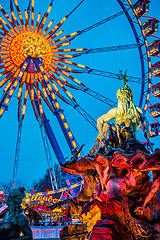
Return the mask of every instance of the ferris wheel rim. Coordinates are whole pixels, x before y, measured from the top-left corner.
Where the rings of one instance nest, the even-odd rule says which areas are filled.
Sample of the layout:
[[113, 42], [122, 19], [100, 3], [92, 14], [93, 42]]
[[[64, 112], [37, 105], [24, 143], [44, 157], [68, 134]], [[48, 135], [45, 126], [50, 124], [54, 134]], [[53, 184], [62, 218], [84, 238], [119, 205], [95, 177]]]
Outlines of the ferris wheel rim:
[[[146, 98], [145, 103], [143, 108], [144, 112], [147, 110], [148, 102], [149, 102], [151, 83], [151, 77], [152, 79], [151, 72], [151, 66], [150, 53], [148, 47], [148, 42], [145, 34], [142, 28], [142, 24], [139, 16], [135, 9], [134, 5], [131, 0], [126, 0], [132, 10], [132, 11], [136, 18], [144, 40], [143, 43], [145, 45], [146, 53], [148, 64], [148, 69], [147, 74], [148, 72], [148, 77], [146, 77], [145, 70], [145, 61], [143, 57], [142, 46], [140, 45], [138, 49], [139, 51], [140, 62], [141, 62], [142, 77], [141, 94], [139, 102], [139, 107], [142, 107], [143, 99]], [[125, 14], [130, 24], [134, 34], [137, 44], [140, 44], [140, 39], [137, 32], [134, 24], [135, 24], [128, 12], [129, 11], [125, 11]], [[125, 0], [117, 0], [123, 10], [126, 10], [125, 3], [124, 5]], [[145, 79], [147, 79], [147, 90], [144, 89], [146, 82], [145, 84]], [[145, 92], [147, 92], [147, 96], [145, 98]]]

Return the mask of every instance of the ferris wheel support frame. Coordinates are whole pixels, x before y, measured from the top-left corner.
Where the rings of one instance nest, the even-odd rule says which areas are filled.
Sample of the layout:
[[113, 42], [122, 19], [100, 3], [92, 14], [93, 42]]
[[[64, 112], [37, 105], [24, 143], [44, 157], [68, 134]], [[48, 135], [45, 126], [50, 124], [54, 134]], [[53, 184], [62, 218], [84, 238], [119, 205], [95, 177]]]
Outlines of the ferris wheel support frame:
[[19, 159], [20, 147], [21, 140], [22, 128], [22, 121], [21, 119], [18, 123], [18, 132], [17, 137], [16, 150], [14, 164], [13, 172], [12, 183], [11, 187], [14, 189], [16, 187], [17, 179], [17, 172]]
[[[56, 116], [61, 128], [66, 140], [71, 151], [77, 148], [77, 144], [75, 139], [73, 135], [65, 117], [63, 113], [63, 111], [60, 107], [58, 101], [51, 96], [51, 94], [47, 94], [50, 96], [48, 96], [54, 110], [54, 112], [55, 116]], [[33, 62], [34, 62], [37, 69], [42, 74], [44, 78], [46, 77], [45, 72], [43, 66], [41, 62], [38, 58], [33, 58]], [[43, 81], [44, 85], [46, 85], [46, 83], [47, 82]]]
[[[44, 129], [43, 130], [47, 135], [49, 141], [55, 154], [57, 159], [59, 163], [60, 164], [61, 164], [65, 163], [65, 159], [60, 147], [55, 136], [51, 126], [48, 119], [47, 118], [44, 112], [43, 116], [43, 120], [41, 117], [40, 111], [38, 103], [38, 98], [35, 92], [34, 93], [34, 99], [33, 104], [34, 102], [33, 108], [34, 106], [34, 111], [36, 111], [38, 116], [37, 120], [43, 122]], [[71, 175], [62, 171], [62, 175], [65, 176], [67, 181], [66, 180], [67, 185], [71, 185], [70, 184], [75, 182], [75, 178], [73, 178], [73, 175]]]

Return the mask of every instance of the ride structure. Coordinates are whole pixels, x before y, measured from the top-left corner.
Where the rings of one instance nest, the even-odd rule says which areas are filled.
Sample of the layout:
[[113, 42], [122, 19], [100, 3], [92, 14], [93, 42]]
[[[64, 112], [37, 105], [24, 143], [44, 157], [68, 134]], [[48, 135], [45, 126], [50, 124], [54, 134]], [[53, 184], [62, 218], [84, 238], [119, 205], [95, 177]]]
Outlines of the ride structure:
[[[1, 38], [1, 44], [0, 48], [1, 52], [0, 61], [2, 71], [0, 74], [3, 78], [0, 83], [0, 87], [4, 87], [4, 92], [0, 104], [0, 118], [8, 108], [9, 103], [16, 89], [19, 87], [17, 98], [18, 98], [18, 118], [19, 124], [13, 178], [13, 183], [15, 182], [17, 171], [23, 119], [25, 114], [27, 98], [30, 98], [36, 118], [39, 123], [51, 177], [55, 181], [50, 154], [49, 147], [46, 136], [46, 134], [60, 164], [65, 162], [63, 154], [52, 129], [42, 107], [43, 102], [46, 104], [56, 117], [64, 135], [70, 150], [77, 149], [77, 143], [66, 119], [64, 112], [61, 108], [57, 98], [59, 98], [77, 111], [97, 130], [96, 122], [77, 102], [68, 89], [72, 89], [81, 91], [99, 100], [112, 107], [116, 105], [115, 101], [103, 96], [89, 88], [83, 83], [75, 77], [75, 74], [92, 74], [110, 78], [116, 78], [120, 74], [98, 70], [77, 63], [73, 60], [83, 55], [136, 48], [138, 48], [140, 58], [142, 74], [142, 78], [130, 77], [127, 79], [132, 82], [136, 82], [141, 84], [141, 92], [139, 102], [140, 108], [143, 104], [144, 111], [146, 111], [149, 99], [151, 87], [151, 72], [157, 71], [159, 65], [152, 69], [150, 55], [158, 55], [159, 39], [153, 44], [148, 45], [147, 38], [157, 32], [158, 28], [158, 21], [154, 18], [149, 18], [146, 23], [142, 24], [141, 19], [149, 10], [149, 1], [138, 1], [134, 4], [130, 1], [118, 1], [123, 10], [117, 13], [81, 30], [65, 35], [61, 29], [64, 23], [80, 6], [84, 2], [82, 1], [56, 25], [48, 17], [54, 2], [52, 0], [45, 14], [36, 14], [34, 10], [34, 0], [30, 1], [27, 9], [23, 11], [20, 10], [17, 0], [14, 1], [10, 0], [10, 15], [0, 6], [2, 14], [0, 18]], [[119, 17], [124, 14], [126, 14], [136, 39], [136, 44], [132, 44], [108, 47], [96, 48], [91, 49], [85, 48], [71, 48], [72, 41], [79, 36], [110, 21]], [[56, 183], [51, 187], [56, 188]], [[64, 92], [63, 96], [60, 91]]]

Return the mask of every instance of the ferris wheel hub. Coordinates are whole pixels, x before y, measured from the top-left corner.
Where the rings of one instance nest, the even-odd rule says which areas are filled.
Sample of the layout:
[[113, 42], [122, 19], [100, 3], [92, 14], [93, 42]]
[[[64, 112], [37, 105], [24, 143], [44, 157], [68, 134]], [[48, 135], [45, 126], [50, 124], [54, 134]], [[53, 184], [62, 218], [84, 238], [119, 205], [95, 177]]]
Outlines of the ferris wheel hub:
[[47, 52], [46, 45], [44, 39], [39, 35], [34, 33], [30, 33], [32, 34], [26, 36], [23, 40], [22, 43], [22, 47], [23, 51], [26, 56], [30, 56], [34, 58], [39, 58], [44, 56], [44, 58]]
[[50, 44], [47, 41], [43, 36], [35, 32], [25, 32], [14, 37], [10, 45], [10, 55], [12, 60], [17, 67], [20, 67], [28, 56], [32, 57], [33, 58], [42, 58], [44, 66], [44, 69], [46, 69], [49, 65], [51, 61], [52, 51]]

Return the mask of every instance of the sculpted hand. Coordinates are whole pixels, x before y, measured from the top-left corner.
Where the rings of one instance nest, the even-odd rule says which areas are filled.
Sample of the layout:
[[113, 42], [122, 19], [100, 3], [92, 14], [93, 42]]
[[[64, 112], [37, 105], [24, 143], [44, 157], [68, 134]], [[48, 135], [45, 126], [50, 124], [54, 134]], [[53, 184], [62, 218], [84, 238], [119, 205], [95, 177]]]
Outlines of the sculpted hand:
[[137, 207], [134, 211], [137, 216], [142, 216], [144, 212], [144, 208], [142, 207]]

